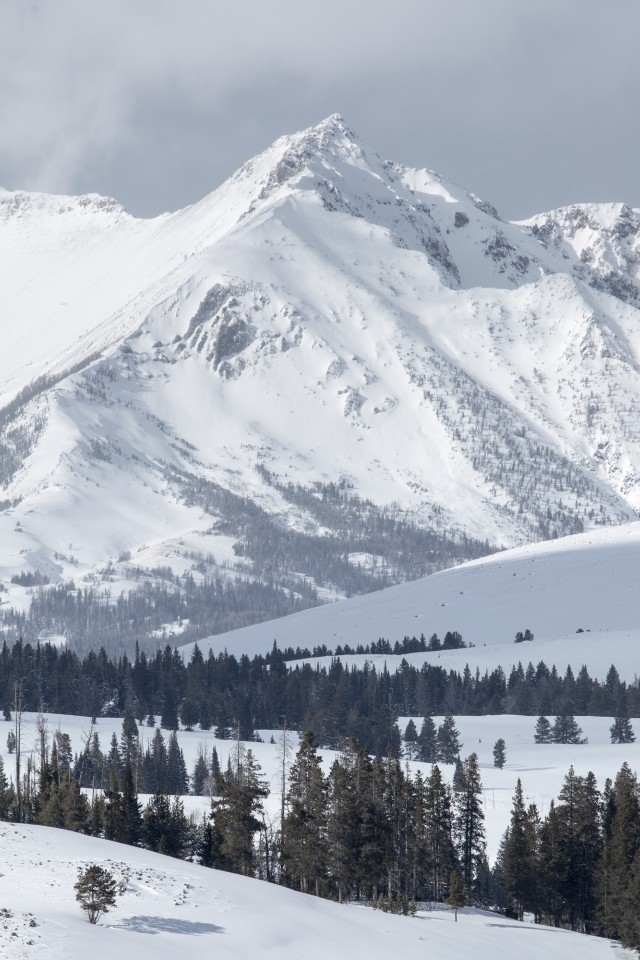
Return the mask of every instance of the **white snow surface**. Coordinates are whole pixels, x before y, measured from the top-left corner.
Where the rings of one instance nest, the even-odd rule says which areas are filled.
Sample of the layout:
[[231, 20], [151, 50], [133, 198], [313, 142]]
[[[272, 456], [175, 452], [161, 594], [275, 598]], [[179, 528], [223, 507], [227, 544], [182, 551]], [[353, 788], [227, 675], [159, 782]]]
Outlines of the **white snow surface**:
[[[229, 537], [220, 536], [211, 517], [183, 502], [167, 471], [178, 467], [251, 498], [286, 524], [314, 526], [306, 511], [290, 506], [255, 469], [261, 464], [283, 483], [346, 482], [353, 493], [406, 510], [416, 520], [508, 546], [635, 517], [640, 506], [639, 468], [640, 337], [638, 324], [640, 216], [624, 204], [574, 206], [519, 224], [503, 222], [492, 207], [436, 174], [381, 161], [337, 115], [308, 130], [280, 139], [197, 205], [147, 221], [132, 218], [113, 199], [0, 192], [0, 288], [3, 300], [0, 376], [0, 436], [12, 451], [19, 431], [20, 464], [0, 478], [6, 508], [0, 514], [0, 579], [28, 570], [90, 583], [108, 563], [129, 552], [135, 564], [186, 567], [189, 552], [211, 553], [219, 569], [234, 559]], [[10, 602], [27, 603], [18, 589]]]
[[[472, 953], [484, 960], [515, 953], [524, 958], [604, 958], [612, 948], [610, 942], [512, 920], [470, 909], [461, 910], [457, 926], [447, 908], [419, 910], [417, 918], [390, 917], [360, 906], [341, 906], [254, 880], [212, 870], [131, 847], [48, 828], [0, 823], [0, 912], [0, 951], [0, 956], [16, 960], [42, 953], [55, 959], [83, 960], [88, 954], [99, 960], [118, 951], [141, 958], [208, 957], [286, 958], [336, 956], [386, 960], [388, 956], [461, 958]], [[577, 746], [534, 744], [535, 717], [457, 717], [463, 756], [477, 752], [481, 772], [488, 853], [492, 861], [508, 821], [516, 781], [521, 779], [525, 796], [545, 816], [571, 764], [579, 776], [593, 770], [601, 789], [626, 760], [634, 771], [640, 769], [640, 744], [610, 745], [608, 732], [613, 718], [577, 718], [589, 743]], [[126, 892], [97, 928], [86, 923], [73, 896], [77, 869], [91, 863], [104, 865], [126, 884]], [[209, 754], [214, 744], [224, 767], [235, 742], [216, 740], [210, 730], [177, 733], [190, 771], [201, 748]], [[279, 746], [264, 742], [243, 745], [253, 750], [272, 789], [267, 815], [279, 817]], [[90, 723], [89, 718], [45, 714], [48, 732], [59, 729], [70, 735], [73, 751], [82, 749]], [[37, 748], [37, 715], [25, 714], [23, 725], [23, 759]], [[103, 750], [121, 729], [121, 718], [99, 718], [96, 727]], [[493, 766], [492, 749], [498, 736], [506, 740], [506, 766], [500, 771]], [[186, 811], [200, 818], [208, 809], [207, 798], [183, 797]], [[9, 777], [13, 760], [0, 737], [0, 751]], [[335, 755], [332, 751], [320, 750], [326, 774]], [[454, 767], [441, 764], [444, 777], [451, 779]], [[265, 740], [278, 737], [278, 731], [260, 731]], [[152, 732], [140, 727], [143, 744]], [[414, 774], [421, 766], [410, 761], [409, 768]], [[400, 717], [401, 728], [410, 719]]]
[[[603, 960], [611, 954], [611, 942], [550, 928], [515, 923], [500, 916], [464, 908], [456, 925], [450, 910], [421, 911], [416, 918], [390, 916], [362, 907], [340, 905], [255, 880], [211, 870], [138, 849], [43, 827], [1, 824], [2, 873], [0, 883], [0, 953], [8, 960], [42, 956], [56, 960], [105, 960], [116, 955], [147, 960], [230, 958], [234, 960], [300, 960], [323, 960], [327, 957], [384, 960], [391, 956], [448, 960], [473, 955], [481, 960], [516, 953], [524, 960], [554, 960], [574, 956], [589, 960]], [[126, 887], [116, 906], [95, 927], [86, 922], [73, 896], [77, 870], [95, 862], [111, 871]]]

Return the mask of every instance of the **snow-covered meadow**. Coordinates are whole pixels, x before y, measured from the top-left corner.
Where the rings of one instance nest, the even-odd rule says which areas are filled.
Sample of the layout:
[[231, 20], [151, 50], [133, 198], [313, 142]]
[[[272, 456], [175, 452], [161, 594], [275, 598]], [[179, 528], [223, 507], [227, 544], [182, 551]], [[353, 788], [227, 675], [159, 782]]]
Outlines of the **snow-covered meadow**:
[[[262, 882], [212, 870], [139, 849], [50, 828], [1, 823], [0, 828], [0, 955], [9, 960], [44, 957], [48, 960], [107, 960], [115, 955], [146, 960], [177, 960], [187, 956], [192, 960], [267, 960], [326, 960], [327, 956], [342, 960], [388, 960], [389, 956], [412, 960], [460, 960], [471, 955], [480, 960], [516, 955], [523, 960], [563, 960], [568, 957], [601, 960], [611, 956], [611, 942], [557, 929], [512, 921], [496, 914], [463, 908], [456, 924], [452, 912], [445, 908], [419, 911], [416, 917], [393, 916], [356, 905], [341, 905]], [[86, 922], [73, 893], [78, 870], [93, 862], [109, 869], [125, 888], [114, 908], [95, 927]], [[617, 955], [632, 957], [616, 946]]]

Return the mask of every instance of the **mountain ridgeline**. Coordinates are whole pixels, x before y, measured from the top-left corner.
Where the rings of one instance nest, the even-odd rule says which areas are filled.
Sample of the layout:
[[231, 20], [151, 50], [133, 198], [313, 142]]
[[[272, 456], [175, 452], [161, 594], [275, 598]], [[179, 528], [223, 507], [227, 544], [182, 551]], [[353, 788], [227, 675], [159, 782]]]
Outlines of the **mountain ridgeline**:
[[[337, 115], [301, 133], [280, 139], [197, 205], [147, 221], [133, 218], [111, 199], [0, 192], [0, 252], [6, 267], [5, 305], [9, 323], [0, 360], [0, 625], [9, 640], [60, 634], [82, 651], [109, 642], [113, 652], [161, 644], [172, 633], [191, 639], [414, 578], [504, 547], [563, 536], [637, 518], [640, 507], [640, 213], [621, 203], [575, 205], [514, 224], [501, 219], [494, 207], [434, 173], [380, 160]], [[29, 575], [42, 585], [30, 596]]]

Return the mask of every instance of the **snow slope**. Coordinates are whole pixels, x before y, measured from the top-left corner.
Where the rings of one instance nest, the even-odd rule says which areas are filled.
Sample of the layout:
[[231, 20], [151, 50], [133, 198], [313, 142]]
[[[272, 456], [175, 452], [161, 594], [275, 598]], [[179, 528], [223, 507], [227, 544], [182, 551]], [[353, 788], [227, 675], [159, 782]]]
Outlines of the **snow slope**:
[[[287, 648], [348, 645], [352, 648], [385, 638], [393, 644], [403, 638], [437, 633], [441, 640], [447, 631], [457, 630], [471, 649], [409, 654], [405, 659], [417, 664], [426, 661], [461, 671], [466, 663], [483, 671], [500, 665], [508, 672], [513, 664], [543, 661], [563, 671], [570, 664], [575, 673], [586, 663], [592, 676], [604, 679], [613, 662], [624, 680], [633, 680], [638, 675], [638, 652], [640, 648], [640, 611], [637, 600], [640, 583], [640, 523], [633, 523], [506, 551], [413, 582], [212, 637], [198, 643], [202, 651], [256, 654], [269, 652], [275, 640], [281, 649]], [[403, 658], [376, 655], [342, 656], [343, 662], [362, 664], [366, 660], [393, 670]], [[529, 628], [534, 634], [534, 642], [514, 644], [515, 633]], [[180, 648], [188, 659], [193, 644]]]
[[[117, 954], [148, 960], [170, 960], [187, 955], [194, 960], [212, 957], [257, 960], [263, 958], [324, 960], [327, 956], [384, 960], [393, 954], [410, 960], [428, 955], [438, 960], [474, 955], [480, 960], [516, 952], [524, 960], [580, 957], [584, 960], [602, 960], [611, 954], [611, 942], [545, 927], [514, 923], [496, 915], [464, 908], [456, 925], [450, 910], [421, 911], [416, 918], [391, 917], [363, 907], [343, 906], [242, 877], [222, 873], [129, 847], [48, 828], [0, 824], [3, 874], [0, 878], [0, 949], [6, 960], [16, 960], [41, 954], [53, 960], [79, 960], [88, 956], [102, 960]], [[116, 907], [95, 927], [84, 920], [72, 890], [78, 868], [95, 862], [109, 869], [127, 886]]]

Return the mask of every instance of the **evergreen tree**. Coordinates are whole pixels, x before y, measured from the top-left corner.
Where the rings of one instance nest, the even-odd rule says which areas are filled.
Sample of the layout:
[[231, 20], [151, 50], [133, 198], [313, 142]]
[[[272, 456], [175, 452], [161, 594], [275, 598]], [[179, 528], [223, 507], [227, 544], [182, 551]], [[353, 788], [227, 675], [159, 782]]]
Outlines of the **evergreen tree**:
[[321, 769], [321, 759], [317, 753], [313, 733], [307, 733], [303, 738], [289, 774], [289, 788], [287, 796], [288, 811], [284, 821], [284, 831], [281, 840], [281, 851], [283, 871], [289, 883], [297, 885], [302, 892], [314, 892], [318, 896], [325, 879], [327, 864], [327, 845], [326, 828], [328, 808], [327, 785]]
[[233, 770], [230, 765], [222, 778], [220, 796], [212, 801], [212, 807], [215, 827], [219, 830], [222, 836], [221, 851], [227, 869], [248, 876], [254, 876], [255, 860], [254, 835], [263, 828], [263, 802], [269, 791], [261, 777], [261, 768], [255, 761], [250, 749]]
[[441, 901], [456, 863], [452, 832], [452, 798], [449, 786], [444, 782], [439, 768], [436, 763], [432, 769], [430, 777], [426, 780], [425, 827], [427, 846], [425, 857], [427, 896], [434, 901]]
[[172, 731], [169, 737], [167, 748], [166, 791], [172, 795], [182, 795], [188, 793], [188, 776], [183, 753], [179, 745], [176, 732]]
[[132, 759], [134, 767], [138, 751], [138, 744], [139, 730], [131, 707], [127, 706], [124, 712], [120, 742], [120, 752], [122, 757], [129, 755]]
[[115, 763], [111, 763], [108, 769], [108, 785], [104, 792], [104, 808], [103, 812], [104, 834], [105, 838], [111, 840], [115, 840], [119, 839], [120, 824], [122, 817], [122, 802], [118, 777], [118, 771]]
[[203, 751], [200, 748], [191, 779], [192, 781], [192, 793], [197, 796], [201, 796], [205, 795], [205, 782], [210, 775], [210, 771]]
[[15, 801], [15, 794], [12, 787], [9, 787], [8, 781], [5, 774], [3, 761], [0, 755], [0, 820], [7, 820], [14, 805]]
[[587, 743], [587, 739], [581, 739], [582, 734], [582, 730], [577, 723], [574, 716], [570, 714], [561, 714], [556, 716], [552, 731], [552, 742], [560, 744], [583, 744]]
[[135, 845], [139, 842], [141, 833], [141, 809], [135, 786], [131, 757], [128, 753], [124, 765], [122, 788], [122, 792], [119, 798], [119, 818], [116, 828], [116, 836], [113, 838], [130, 845]]
[[464, 766], [460, 757], [457, 757], [455, 761], [454, 770], [452, 778], [452, 786], [454, 793], [458, 793], [464, 789]]
[[611, 744], [628, 744], [635, 741], [635, 737], [632, 726], [628, 717], [620, 716], [614, 718], [614, 722], [610, 729]]
[[82, 910], [86, 912], [87, 918], [91, 924], [96, 924], [101, 916], [109, 911], [116, 903], [117, 886], [115, 879], [111, 873], [103, 867], [94, 864], [78, 871], [78, 879], [74, 887], [76, 891], [76, 899], [80, 904]]
[[407, 724], [405, 729], [404, 736], [405, 755], [410, 760], [416, 759], [418, 734], [414, 721], [410, 719]]
[[455, 922], [457, 922], [458, 909], [466, 905], [467, 901], [463, 884], [458, 873], [454, 871], [450, 877], [448, 896], [445, 901], [454, 911]]
[[535, 743], [541, 744], [545, 744], [553, 742], [551, 724], [547, 717], [541, 714], [537, 719], [534, 736]]
[[460, 752], [462, 745], [459, 740], [459, 733], [456, 727], [454, 717], [448, 714], [438, 728], [437, 737], [437, 760], [446, 763], [454, 763]]
[[500, 769], [503, 768], [506, 761], [506, 745], [504, 739], [499, 738], [494, 745], [493, 752], [494, 766]]
[[640, 809], [637, 778], [625, 762], [617, 775], [613, 787], [605, 792], [605, 811], [603, 826], [604, 841], [599, 870], [598, 887], [599, 899], [598, 912], [603, 933], [608, 937], [620, 938], [627, 922], [629, 881], [632, 875], [632, 868], [640, 846]]
[[454, 830], [462, 883], [468, 894], [475, 892], [475, 880], [481, 860], [485, 852], [483, 794], [479, 771], [477, 754], [473, 753], [464, 761], [464, 773], [463, 788], [455, 797], [456, 808]]
[[340, 757], [333, 762], [329, 776], [329, 814], [327, 827], [328, 865], [329, 876], [340, 902], [350, 897], [356, 886], [358, 873], [358, 841], [359, 815], [355, 785], [355, 771], [357, 767], [357, 744], [351, 741], [344, 744]]
[[528, 814], [525, 807], [521, 781], [518, 779], [514, 796], [510, 822], [504, 847], [502, 868], [504, 889], [508, 896], [515, 916], [519, 920], [523, 920], [525, 910], [535, 910], [536, 904], [537, 872], [538, 868], [537, 857], [537, 835], [536, 824], [533, 818], [536, 814], [535, 808]]
[[572, 929], [587, 929], [589, 924], [593, 923], [596, 901], [596, 875], [600, 846], [600, 800], [593, 773], [586, 778], [577, 777], [572, 766], [565, 778], [556, 809], [556, 845], [554, 885], [557, 894], [556, 915]]
[[416, 759], [422, 763], [435, 763], [437, 759], [437, 733], [434, 721], [430, 715], [424, 718], [417, 742], [418, 751]]
[[165, 794], [157, 792], [147, 805], [143, 814], [143, 837], [145, 846], [154, 851], [175, 857], [182, 857], [184, 850], [187, 831], [187, 823], [182, 803], [177, 796], [171, 802]]

